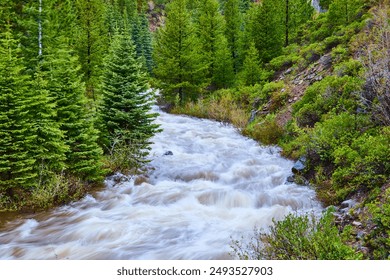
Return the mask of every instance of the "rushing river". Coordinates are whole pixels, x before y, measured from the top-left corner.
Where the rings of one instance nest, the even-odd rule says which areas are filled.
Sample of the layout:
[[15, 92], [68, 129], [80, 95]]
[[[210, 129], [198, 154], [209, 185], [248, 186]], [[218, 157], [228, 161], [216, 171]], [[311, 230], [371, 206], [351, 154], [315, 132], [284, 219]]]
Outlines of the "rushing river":
[[107, 179], [105, 189], [70, 205], [58, 208], [48, 213], [42, 213], [15, 219], [2, 226], [0, 233], [0, 259], [229, 259], [231, 240], [250, 234], [255, 226], [267, 228], [271, 223], [273, 218], [280, 219], [290, 212], [318, 211], [321, 205], [315, 200], [315, 192], [310, 188], [285, 182], [294, 163], [279, 156], [277, 148], [260, 146], [254, 141], [241, 136], [233, 127], [212, 121], [171, 115], [162, 112], [157, 121], [165, 130], [153, 138], [149, 176], [148, 181], [134, 184], [134, 179], [116, 183], [111, 179]]

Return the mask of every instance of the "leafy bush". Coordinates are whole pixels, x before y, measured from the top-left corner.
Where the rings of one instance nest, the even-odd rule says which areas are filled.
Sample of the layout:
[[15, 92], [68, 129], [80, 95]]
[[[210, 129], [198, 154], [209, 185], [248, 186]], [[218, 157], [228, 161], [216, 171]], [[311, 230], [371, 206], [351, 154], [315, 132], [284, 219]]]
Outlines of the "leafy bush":
[[361, 259], [362, 255], [357, 253], [351, 248], [344, 244], [337, 228], [334, 224], [334, 219], [332, 213], [333, 209], [328, 209], [320, 219], [316, 219], [315, 215], [306, 215], [300, 216], [296, 214], [288, 214], [283, 221], [274, 221], [268, 232], [259, 229], [255, 229], [254, 235], [248, 244], [243, 241], [233, 241], [231, 246], [233, 250], [233, 255], [240, 259], [248, 259], [295, 260], [332, 260]]
[[298, 125], [302, 127], [308, 126], [309, 127], [313, 127], [315, 123], [319, 121], [323, 115], [331, 111], [335, 113], [348, 112], [354, 112], [359, 104], [357, 92], [360, 92], [362, 81], [358, 78], [347, 76], [339, 77], [333, 76], [329, 76], [321, 80], [308, 87], [302, 99], [293, 105], [293, 113], [297, 119]]
[[384, 191], [382, 199], [376, 202], [369, 205], [371, 216], [370, 220], [374, 222], [375, 226], [373, 230], [370, 234], [366, 241], [366, 246], [372, 247], [373, 255], [373, 259], [386, 259], [390, 260], [390, 196], [390, 189], [389, 187]]
[[334, 151], [342, 146], [351, 144], [353, 140], [357, 137], [369, 126], [370, 122], [367, 116], [363, 115], [354, 115], [347, 113], [343, 113], [338, 115], [330, 115], [325, 121], [318, 123], [310, 133], [310, 141], [308, 144], [308, 153], [311, 157], [318, 158], [323, 162], [334, 163]]
[[275, 112], [276, 111], [286, 104], [287, 101], [290, 93], [289, 90], [290, 89], [283, 88], [279, 91], [273, 92], [270, 98], [270, 102], [269, 109], [271, 112]]
[[301, 50], [301, 56], [305, 58], [306, 61], [308, 61], [308, 63], [312, 63], [318, 60], [324, 53], [322, 45], [320, 43], [316, 42], [305, 47]]
[[244, 129], [243, 133], [257, 140], [266, 145], [277, 144], [279, 140], [283, 135], [283, 127], [279, 126], [276, 120], [275, 115], [268, 114], [265, 119], [259, 122], [255, 122], [249, 126]]
[[334, 72], [340, 77], [345, 76], [358, 77], [362, 74], [361, 72], [363, 67], [360, 61], [356, 60], [355, 60], [351, 58], [347, 61], [339, 64], [335, 67]]
[[343, 60], [347, 58], [350, 54], [348, 50], [345, 46], [341, 45], [338, 46], [332, 49], [331, 54], [332, 58], [332, 62], [334, 63], [338, 63], [338, 62]]
[[373, 188], [382, 186], [390, 176], [390, 155], [389, 151], [390, 145], [390, 128], [384, 128], [381, 133], [377, 133], [376, 135], [371, 135], [371, 133], [365, 133], [352, 140], [351, 145], [341, 145], [333, 151], [334, 162], [336, 166], [335, 172], [333, 173], [332, 177], [335, 187], [338, 188], [338, 192], [344, 193], [350, 191], [360, 189], [366, 191]]
[[300, 58], [300, 56], [299, 55], [294, 53], [295, 54], [283, 55], [279, 56], [273, 59], [269, 62], [269, 67], [270, 65], [271, 69], [278, 71], [286, 69], [294, 65]]
[[323, 41], [324, 43], [324, 49], [326, 52], [331, 50], [343, 42], [343, 38], [340, 36], [334, 36], [336, 35], [328, 37]]
[[138, 141], [135, 135], [128, 135], [118, 135], [113, 139], [112, 144], [108, 152], [106, 165], [108, 169], [115, 173], [115, 172], [130, 173], [136, 174], [141, 172], [141, 168], [149, 161], [146, 158], [150, 148], [145, 146], [144, 141]]
[[263, 94], [268, 97], [273, 93], [281, 90], [285, 85], [283, 81], [278, 81], [280, 82], [271, 82], [267, 83], [263, 86], [262, 93]]

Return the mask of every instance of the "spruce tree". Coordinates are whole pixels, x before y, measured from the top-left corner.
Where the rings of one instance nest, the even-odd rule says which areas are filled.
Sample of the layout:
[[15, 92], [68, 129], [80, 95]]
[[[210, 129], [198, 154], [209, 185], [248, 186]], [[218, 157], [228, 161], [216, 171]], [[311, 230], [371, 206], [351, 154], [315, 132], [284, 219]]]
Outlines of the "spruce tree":
[[223, 35], [219, 35], [217, 38], [218, 45], [217, 43], [215, 54], [213, 58], [214, 62], [212, 81], [216, 88], [227, 88], [234, 85], [235, 76], [233, 66], [233, 61], [226, 37]]
[[108, 39], [107, 41], [108, 28], [105, 23], [106, 6], [103, 0], [76, 0], [76, 9], [78, 16], [77, 21], [76, 46], [81, 66], [82, 66], [83, 80], [86, 85], [86, 92], [88, 97], [96, 101], [99, 96], [99, 90], [100, 80], [102, 73], [103, 63], [104, 57], [108, 47]]
[[[232, 61], [231, 54], [228, 54], [229, 47], [228, 49], [227, 41], [224, 34], [225, 30], [225, 22], [223, 17], [219, 11], [219, 5], [217, 0], [200, 0], [198, 6], [197, 32], [201, 42], [202, 50], [206, 57], [209, 59], [208, 74], [207, 78], [211, 79], [211, 88], [225, 87], [230, 82], [225, 79], [233, 79], [231, 71]], [[226, 67], [226, 69], [222, 69], [222, 67]]]
[[240, 8], [239, 8], [241, 0], [226, 0], [224, 7], [224, 13], [226, 24], [226, 36], [233, 60], [234, 72], [237, 73], [240, 69], [242, 54], [241, 52], [242, 48], [241, 43], [241, 34], [240, 36], [242, 25], [242, 17], [240, 12]]
[[144, 58], [146, 63], [146, 67], [149, 73], [151, 73], [154, 65], [152, 54], [153, 54], [152, 39], [152, 35], [149, 29], [149, 22], [147, 17], [145, 13], [139, 15], [140, 19], [140, 24], [142, 51], [142, 55]]
[[27, 116], [30, 121], [30, 127], [32, 130], [34, 140], [29, 148], [30, 157], [35, 159], [35, 169], [39, 177], [38, 185], [45, 185], [49, 179], [50, 180], [55, 173], [59, 173], [65, 169], [65, 153], [68, 152], [68, 147], [64, 142], [64, 133], [60, 130], [60, 126], [56, 119], [56, 105], [55, 101], [50, 95], [50, 93], [47, 89], [47, 85], [48, 81], [44, 79], [44, 75], [40, 64], [33, 75], [33, 81], [28, 92], [29, 97], [28, 112]]
[[35, 168], [36, 159], [30, 156], [29, 148], [33, 146], [35, 137], [30, 125], [28, 114], [28, 109], [29, 99], [27, 94], [29, 81], [29, 77], [24, 74], [24, 70], [23, 63], [19, 57], [20, 50], [17, 46], [18, 42], [14, 39], [8, 23], [0, 38], [0, 190], [12, 195], [14, 187], [30, 188], [35, 186], [37, 175]]
[[149, 148], [149, 140], [158, 130], [158, 125], [152, 124], [157, 114], [150, 112], [151, 106], [151, 97], [147, 91], [147, 83], [145, 74], [142, 71], [142, 65], [136, 59], [135, 47], [130, 37], [118, 32], [114, 37], [106, 62], [103, 80], [103, 101], [100, 108], [100, 116], [104, 127], [103, 136], [103, 142], [107, 149], [111, 149], [118, 141], [128, 146], [136, 144], [137, 151], [142, 151], [137, 161], [143, 161]]
[[260, 64], [259, 53], [255, 46], [254, 42], [252, 42], [245, 58], [242, 71], [241, 74], [243, 81], [245, 85], [255, 85], [255, 84], [260, 82], [261, 80], [262, 68], [261, 70]]
[[77, 57], [69, 50], [66, 38], [60, 37], [57, 41], [56, 45], [48, 48], [48, 53], [45, 57], [47, 71], [46, 78], [50, 81], [47, 87], [56, 104], [57, 112], [56, 121], [60, 124], [60, 128], [65, 135], [65, 143], [70, 147], [66, 155], [66, 163], [68, 173], [85, 180], [98, 180], [102, 174], [102, 164], [101, 160], [102, 152], [101, 148], [97, 145], [98, 132], [94, 127], [94, 119], [87, 105], [87, 101], [84, 92], [84, 85], [79, 74], [80, 70]]
[[359, 13], [362, 9], [364, 5], [365, 0], [334, 0], [329, 4], [328, 17], [328, 21], [330, 26], [332, 30], [339, 26], [344, 26], [350, 23], [355, 20]]
[[172, 102], [176, 102], [177, 100], [181, 103], [190, 98], [196, 98], [201, 90], [208, 84], [205, 76], [208, 65], [202, 52], [200, 42], [194, 25], [191, 21], [191, 16], [186, 7], [187, 0], [174, 0], [168, 7], [167, 15], [165, 25], [157, 31], [154, 49], [154, 60], [156, 64], [154, 71], [158, 87], [162, 89], [162, 93], [167, 101]]
[[284, 45], [287, 46], [294, 40], [296, 39], [298, 28], [303, 24], [310, 20], [314, 12], [314, 9], [311, 4], [311, 1], [305, 0], [277, 0], [282, 2], [281, 9], [282, 7], [283, 13], [282, 20], [283, 22], [285, 38], [284, 39]]
[[[246, 28], [247, 35], [246, 36], [248, 42], [254, 41], [256, 47], [259, 53], [259, 58], [262, 63], [267, 63], [273, 58], [281, 54], [282, 48], [284, 44], [283, 35], [284, 30], [282, 18], [282, 9], [281, 2], [270, 0], [264, 0], [260, 3], [254, 3], [248, 13]], [[245, 47], [249, 49], [250, 45]]]

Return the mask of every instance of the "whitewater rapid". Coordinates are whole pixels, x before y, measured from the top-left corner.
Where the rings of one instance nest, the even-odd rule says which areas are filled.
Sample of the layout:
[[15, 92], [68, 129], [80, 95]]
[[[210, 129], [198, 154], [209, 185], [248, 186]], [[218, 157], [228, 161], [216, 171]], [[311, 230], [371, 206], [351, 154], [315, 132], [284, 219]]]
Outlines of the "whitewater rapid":
[[291, 175], [292, 162], [281, 157], [278, 148], [261, 146], [254, 141], [239, 134], [234, 127], [213, 121], [173, 115], [161, 112], [156, 122], [164, 129], [154, 137], [150, 156], [149, 173], [142, 179], [133, 177], [123, 178], [118, 182], [118, 176], [108, 178], [104, 189], [67, 206], [60, 207], [47, 213], [41, 213], [22, 217], [8, 223], [0, 229], [0, 259], [229, 259], [231, 250], [230, 241], [250, 234], [255, 226], [265, 228], [272, 224], [272, 219], [281, 219], [290, 212], [302, 213], [321, 210], [321, 206], [315, 197], [315, 191], [308, 187], [286, 182], [287, 177]]

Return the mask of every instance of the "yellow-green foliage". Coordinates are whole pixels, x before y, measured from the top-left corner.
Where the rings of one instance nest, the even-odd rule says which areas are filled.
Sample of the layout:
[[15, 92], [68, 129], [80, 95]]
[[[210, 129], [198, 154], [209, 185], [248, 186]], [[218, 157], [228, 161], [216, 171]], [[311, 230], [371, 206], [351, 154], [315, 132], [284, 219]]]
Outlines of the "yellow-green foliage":
[[332, 155], [334, 159], [335, 166], [335, 170], [332, 176], [333, 181], [339, 197], [355, 190], [362, 189], [366, 191], [373, 188], [382, 186], [388, 180], [390, 172], [390, 130], [388, 126], [380, 131], [367, 132], [348, 141], [351, 143], [343, 143], [337, 147], [332, 148]]
[[369, 238], [366, 239], [366, 246], [369, 246], [373, 251], [373, 258], [378, 259], [386, 259], [390, 260], [390, 196], [390, 188], [386, 188], [388, 189], [383, 193], [383, 198], [379, 201], [377, 201], [369, 206], [371, 216], [370, 218], [375, 224], [374, 230], [370, 233]]
[[221, 90], [206, 99], [199, 99], [196, 103], [192, 102], [187, 103], [183, 106], [179, 107], [175, 107], [172, 111], [172, 113], [181, 114], [186, 114], [197, 117], [214, 119], [222, 122], [226, 122], [231, 123], [238, 128], [243, 128], [247, 125], [249, 117], [249, 113], [245, 109], [241, 108], [239, 100], [246, 100], [250, 96], [243, 97], [232, 90]]
[[283, 128], [279, 126], [276, 120], [274, 115], [269, 114], [262, 120], [256, 120], [244, 130], [244, 134], [249, 136], [261, 142], [262, 144], [269, 145], [277, 144], [279, 140], [283, 134]]
[[307, 89], [302, 99], [294, 104], [293, 109], [299, 126], [303, 127], [307, 126], [312, 127], [316, 122], [320, 121], [323, 115], [331, 111], [337, 113], [348, 111], [353, 113], [359, 105], [358, 100], [357, 92], [361, 90], [362, 80], [358, 78], [349, 76], [338, 77], [336, 76], [328, 76], [320, 81], [315, 83], [308, 88]]
[[248, 244], [243, 241], [233, 241], [231, 246], [233, 250], [233, 256], [240, 259], [255, 259], [259, 260], [263, 259], [278, 260], [338, 260], [361, 259], [362, 255], [357, 253], [350, 247], [344, 244], [337, 228], [334, 224], [334, 220], [331, 208], [319, 219], [312, 215], [306, 215], [300, 216], [296, 214], [288, 214], [283, 221], [274, 221], [268, 232], [263, 230], [256, 229], [251, 240]]

